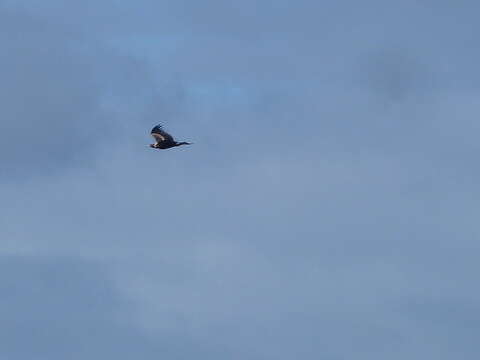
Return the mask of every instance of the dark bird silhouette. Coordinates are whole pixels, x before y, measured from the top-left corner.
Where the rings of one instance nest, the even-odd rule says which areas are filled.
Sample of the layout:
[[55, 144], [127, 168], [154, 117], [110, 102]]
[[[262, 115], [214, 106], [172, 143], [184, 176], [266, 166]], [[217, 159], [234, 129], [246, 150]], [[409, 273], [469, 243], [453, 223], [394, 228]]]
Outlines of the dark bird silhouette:
[[163, 129], [161, 125], [157, 125], [151, 130], [151, 134], [156, 141], [156, 143], [148, 145], [152, 148], [159, 149], [166, 149], [178, 146], [185, 145], [192, 145], [188, 142], [179, 142], [175, 141], [173, 137], [165, 131]]

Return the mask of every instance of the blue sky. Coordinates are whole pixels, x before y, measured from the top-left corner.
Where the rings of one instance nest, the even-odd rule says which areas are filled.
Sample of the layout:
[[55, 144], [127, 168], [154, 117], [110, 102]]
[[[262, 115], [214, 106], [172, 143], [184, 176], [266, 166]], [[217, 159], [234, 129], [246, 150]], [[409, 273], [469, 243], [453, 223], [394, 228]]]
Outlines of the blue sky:
[[[472, 1], [252, 1], [80, 1], [0, 1], [1, 44], [0, 193], [0, 291], [0, 357], [11, 360], [50, 359], [320, 359], [452, 359], [476, 357], [479, 330], [478, 251], [478, 157], [480, 58], [477, 41], [479, 4]], [[151, 151], [149, 130], [160, 122], [180, 140], [193, 141], [195, 145], [164, 151]]]

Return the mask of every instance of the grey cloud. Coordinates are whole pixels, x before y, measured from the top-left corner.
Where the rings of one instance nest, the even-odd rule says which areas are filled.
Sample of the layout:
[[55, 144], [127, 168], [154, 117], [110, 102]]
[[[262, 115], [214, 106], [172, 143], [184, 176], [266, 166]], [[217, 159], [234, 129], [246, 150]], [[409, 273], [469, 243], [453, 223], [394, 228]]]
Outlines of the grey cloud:
[[92, 262], [70, 258], [52, 257], [37, 257], [3, 256], [0, 260], [2, 271], [0, 283], [1, 295], [0, 302], [1, 306], [0, 315], [2, 322], [0, 333], [2, 344], [0, 354], [2, 358], [27, 360], [41, 357], [81, 359], [86, 357], [95, 358], [114, 357], [120, 359], [136, 359], [139, 351], [153, 358], [162, 352], [162, 344], [154, 342], [140, 331], [132, 328], [129, 312], [130, 305], [117, 291], [104, 268]]
[[[3, 54], [0, 65], [3, 69], [1, 102], [2, 114], [1, 130], [3, 138], [0, 146], [3, 179], [13, 177], [18, 180], [20, 175], [56, 172], [61, 168], [67, 168], [92, 159], [93, 154], [99, 151], [101, 144], [107, 141], [113, 141], [122, 134], [122, 116], [112, 109], [126, 98], [130, 99], [131, 108], [142, 109], [154, 93], [146, 65], [129, 57], [121, 56], [96, 40], [72, 28], [43, 17], [36, 17], [31, 14], [4, 9], [0, 14], [3, 26], [2, 37], [2, 48]], [[134, 97], [143, 99], [136, 105]]]
[[[56, 0], [42, 4], [10, 3], [17, 13], [1, 13], [10, 35], [25, 27], [44, 30], [26, 32], [22, 44], [4, 36], [13, 53], [0, 61], [14, 69], [6, 79], [12, 91], [4, 93], [5, 120], [17, 111], [24, 122], [0, 121], [7, 140], [0, 145], [10, 181], [1, 183], [0, 244], [3, 254], [28, 254], [32, 258], [20, 267], [40, 269], [33, 259], [46, 255], [52, 268], [61, 267], [74, 286], [63, 290], [47, 280], [41, 295], [74, 296], [103, 277], [98, 273], [83, 275], [71, 272], [61, 257], [87, 258], [109, 269], [118, 293], [110, 289], [103, 297], [108, 303], [94, 305], [106, 336], [96, 343], [83, 330], [77, 335], [108, 355], [117, 355], [116, 338], [132, 337], [136, 341], [120, 349], [148, 359], [159, 346], [171, 358], [245, 359], [342, 358], [376, 359], [457, 358], [459, 349], [474, 355], [473, 325], [464, 319], [476, 311], [479, 294], [475, 287], [477, 240], [477, 127], [478, 52], [472, 35], [478, 27], [475, 16], [478, 5], [464, 1], [456, 4], [410, 1], [388, 4], [380, 1], [323, 3], [314, 1], [286, 2], [156, 2], [143, 0], [134, 5], [120, 2], [82, 2], [65, 8]], [[156, 153], [147, 148], [149, 126], [162, 121], [174, 135], [196, 143], [191, 148]], [[52, 151], [62, 150], [59, 160], [21, 146], [13, 137], [44, 121], [43, 138], [33, 143]], [[121, 330], [112, 323], [115, 298], [130, 302], [120, 309], [130, 317]], [[15, 269], [13, 277], [28, 282], [44, 282], [54, 270], [23, 276]], [[24, 328], [10, 319], [13, 345], [20, 340]], [[92, 319], [81, 304], [75, 304], [84, 317], [71, 319], [85, 327]], [[42, 117], [36, 113], [57, 115], [57, 109], [80, 121], [64, 122], [60, 116]], [[59, 104], [43, 102], [35, 96], [42, 90]], [[27, 95], [35, 100], [29, 109], [19, 106]], [[40, 42], [56, 51], [43, 52], [33, 45]], [[38, 56], [38, 63], [22, 60]], [[59, 311], [48, 306], [48, 316]], [[37, 161], [29, 169], [29, 156]]]

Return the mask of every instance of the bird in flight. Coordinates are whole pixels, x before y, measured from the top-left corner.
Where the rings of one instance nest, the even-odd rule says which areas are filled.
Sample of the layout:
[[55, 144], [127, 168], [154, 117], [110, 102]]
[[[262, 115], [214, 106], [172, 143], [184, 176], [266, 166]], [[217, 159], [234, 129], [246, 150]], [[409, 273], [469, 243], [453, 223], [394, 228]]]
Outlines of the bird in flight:
[[166, 149], [178, 146], [185, 145], [192, 145], [188, 142], [179, 142], [175, 141], [173, 137], [165, 131], [163, 129], [161, 125], [156, 125], [151, 131], [151, 135], [155, 138], [156, 143], [148, 145], [152, 148], [159, 149]]

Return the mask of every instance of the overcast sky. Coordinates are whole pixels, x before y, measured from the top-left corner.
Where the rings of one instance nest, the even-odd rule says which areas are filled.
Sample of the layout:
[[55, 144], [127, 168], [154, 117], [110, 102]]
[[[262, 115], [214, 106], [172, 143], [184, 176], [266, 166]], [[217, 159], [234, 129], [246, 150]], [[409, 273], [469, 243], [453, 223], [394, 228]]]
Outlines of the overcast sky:
[[[127, 1], [2, 0], [0, 6], [0, 360], [128, 359], [289, 360], [293, 359], [356, 360], [472, 359], [478, 355], [480, 325], [479, 254], [479, 212], [480, 50], [478, 43], [480, 6], [477, 1], [410, 0], [398, 1], [143, 0]], [[150, 149], [150, 129], [159, 122], [179, 140], [191, 141], [195, 145], [162, 151]]]

